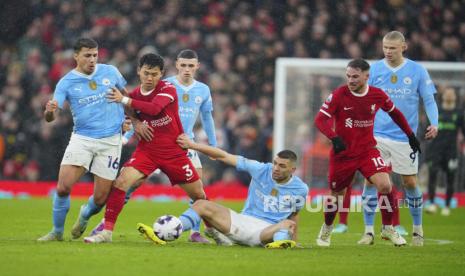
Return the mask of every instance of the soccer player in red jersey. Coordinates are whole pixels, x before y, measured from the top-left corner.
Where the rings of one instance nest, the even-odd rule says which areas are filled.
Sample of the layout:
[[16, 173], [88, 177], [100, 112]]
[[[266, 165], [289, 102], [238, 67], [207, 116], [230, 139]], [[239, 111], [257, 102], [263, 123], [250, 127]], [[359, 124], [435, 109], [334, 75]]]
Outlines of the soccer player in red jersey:
[[[333, 222], [338, 209], [338, 198], [343, 196], [347, 187], [351, 185], [355, 172], [360, 171], [365, 178], [376, 186], [378, 191], [381, 211], [383, 215], [383, 224], [388, 226], [391, 241], [397, 246], [405, 245], [406, 241], [392, 228], [392, 209], [393, 203], [392, 186], [389, 179], [388, 170], [389, 170], [376, 147], [376, 142], [373, 135], [373, 129], [375, 114], [380, 108], [388, 113], [393, 120], [405, 133], [409, 138], [410, 146], [415, 153], [420, 150], [420, 144], [402, 113], [396, 108], [388, 96], [380, 89], [367, 85], [370, 65], [364, 59], [356, 59], [349, 62], [346, 70], [347, 84], [336, 89], [323, 104], [315, 119], [315, 124], [318, 129], [333, 142], [333, 149], [330, 154], [328, 182], [332, 195], [324, 199], [325, 219], [316, 241], [318, 246], [329, 246]], [[332, 129], [334, 123], [336, 129]]]
[[[122, 170], [115, 182], [107, 202], [104, 229], [99, 234], [84, 238], [85, 242], [93, 243], [112, 242], [112, 232], [118, 216], [122, 210], [126, 192], [133, 184], [145, 178], [158, 168], [166, 174], [173, 185], [178, 184], [192, 200], [206, 199], [202, 183], [193, 165], [186, 154], [186, 150], [182, 149], [176, 142], [177, 137], [184, 132], [178, 113], [178, 101], [176, 89], [172, 84], [160, 79], [163, 75], [164, 62], [161, 56], [154, 54], [146, 54], [140, 58], [138, 72], [142, 84], [132, 91], [128, 97], [123, 96], [119, 90], [115, 89], [106, 97], [111, 101], [123, 103], [127, 107], [134, 109], [139, 119], [149, 126], [154, 137], [149, 141], [141, 139], [131, 157]], [[200, 217], [196, 217], [192, 220], [200, 220]]]

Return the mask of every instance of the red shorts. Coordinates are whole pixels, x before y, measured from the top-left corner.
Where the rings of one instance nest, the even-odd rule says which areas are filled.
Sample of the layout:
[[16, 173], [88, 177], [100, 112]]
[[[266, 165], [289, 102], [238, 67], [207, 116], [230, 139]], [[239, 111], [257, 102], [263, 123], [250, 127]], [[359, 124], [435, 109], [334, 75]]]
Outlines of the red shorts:
[[380, 152], [376, 148], [372, 148], [360, 157], [349, 159], [338, 158], [332, 155], [330, 156], [329, 165], [329, 173], [328, 180], [329, 188], [333, 191], [338, 192], [351, 185], [353, 179], [356, 171], [359, 170], [366, 179], [379, 172], [389, 172], [389, 168], [381, 157]]
[[159, 169], [167, 175], [173, 185], [178, 184], [191, 183], [200, 179], [193, 165], [183, 150], [181, 154], [174, 156], [162, 156], [158, 157], [147, 151], [138, 150], [136, 149], [129, 160], [125, 163], [124, 167], [132, 167], [138, 170], [148, 176], [157, 169]]

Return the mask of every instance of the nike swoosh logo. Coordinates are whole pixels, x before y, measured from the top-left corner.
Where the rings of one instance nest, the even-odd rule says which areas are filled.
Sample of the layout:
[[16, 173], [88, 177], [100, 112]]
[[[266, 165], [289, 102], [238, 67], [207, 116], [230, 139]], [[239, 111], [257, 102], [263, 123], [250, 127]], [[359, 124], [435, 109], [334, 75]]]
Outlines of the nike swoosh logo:
[[353, 107], [344, 107], [344, 110], [348, 110], [353, 109]]

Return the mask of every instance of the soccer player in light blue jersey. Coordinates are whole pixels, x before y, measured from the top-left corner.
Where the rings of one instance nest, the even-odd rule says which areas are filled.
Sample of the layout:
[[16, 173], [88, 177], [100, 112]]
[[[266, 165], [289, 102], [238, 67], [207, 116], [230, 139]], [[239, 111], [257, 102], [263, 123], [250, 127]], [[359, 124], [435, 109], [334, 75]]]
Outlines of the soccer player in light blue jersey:
[[293, 175], [296, 169], [297, 155], [289, 150], [284, 150], [278, 153], [272, 163], [262, 163], [239, 156], [230, 154], [218, 148], [196, 143], [185, 134], [178, 136], [177, 142], [181, 147], [198, 151], [212, 158], [233, 166], [238, 170], [248, 172], [252, 177], [245, 206], [240, 214], [219, 204], [205, 200], [197, 200], [192, 207], [194, 213], [208, 223], [210, 227], [206, 228], [206, 234], [214, 239], [219, 244], [228, 245], [235, 243], [250, 246], [265, 246], [269, 248], [291, 248], [296, 246], [298, 213], [304, 206], [308, 192], [308, 186], [298, 177]]
[[[419, 103], [421, 98], [430, 124], [426, 130], [425, 139], [432, 139], [438, 135], [438, 108], [434, 96], [436, 89], [426, 69], [421, 65], [403, 56], [403, 52], [408, 49], [403, 34], [397, 31], [393, 31], [386, 34], [383, 39], [383, 50], [385, 58], [373, 64], [370, 71], [369, 85], [383, 89], [388, 94], [396, 106], [405, 116], [412, 130], [416, 133], [418, 126]], [[410, 148], [408, 140], [401, 130], [388, 116], [386, 112], [378, 111], [374, 125], [374, 134], [377, 141], [377, 145], [383, 159], [392, 166], [392, 171], [401, 175], [410, 212], [413, 219], [413, 227], [412, 246], [423, 246], [422, 211], [423, 194], [417, 185], [418, 157]], [[374, 236], [373, 224], [374, 220], [374, 213], [377, 204], [376, 195], [376, 188], [367, 182], [362, 195], [364, 206], [365, 233], [358, 244], [372, 244]]]
[[125, 90], [126, 81], [118, 70], [114, 66], [97, 63], [98, 55], [98, 44], [91, 38], [79, 38], [74, 46], [74, 58], [77, 64], [75, 68], [66, 74], [58, 83], [55, 89], [53, 99], [47, 103], [44, 114], [46, 122], [52, 122], [56, 117], [56, 112], [58, 108], [62, 109], [66, 100], [69, 104], [73, 117], [74, 129], [62, 160], [59, 173], [56, 191], [53, 200], [53, 228], [51, 232], [38, 239], [38, 241], [62, 241], [66, 216], [70, 206], [70, 195], [72, 187], [86, 171], [90, 171], [94, 176], [94, 194], [89, 199], [88, 203], [81, 207], [79, 217], [71, 232], [73, 238], [79, 238], [86, 228], [88, 219], [93, 215], [99, 212], [104, 205], [118, 171], [122, 144], [121, 132], [125, 116], [122, 104], [107, 102], [106, 95], [108, 91], [114, 88]]
[[[200, 65], [197, 53], [189, 49], [185, 49], [180, 52], [177, 57], [176, 62], [177, 75], [166, 78], [165, 80], [173, 84], [176, 88], [179, 106], [179, 114], [184, 131], [191, 139], [195, 139], [193, 129], [195, 124], [199, 116], [204, 130], [207, 135], [209, 145], [213, 146], [217, 145], [214, 122], [212, 114], [213, 108], [212, 99], [209, 86], [195, 79], [195, 75]], [[188, 156], [195, 168], [200, 178], [202, 177], [202, 165], [200, 161], [198, 153], [194, 150], [188, 150]], [[192, 232], [188, 240], [192, 242], [208, 243], [209, 241], [200, 235], [200, 223], [196, 223], [192, 228]], [[134, 191], [140, 186], [141, 182], [139, 182], [130, 188], [126, 195], [126, 203]], [[135, 131], [128, 131], [123, 137], [123, 143], [127, 143], [133, 135]], [[185, 215], [180, 215], [180, 219], [187, 222], [189, 209]], [[95, 227], [95, 230], [101, 230], [103, 225], [103, 221]]]

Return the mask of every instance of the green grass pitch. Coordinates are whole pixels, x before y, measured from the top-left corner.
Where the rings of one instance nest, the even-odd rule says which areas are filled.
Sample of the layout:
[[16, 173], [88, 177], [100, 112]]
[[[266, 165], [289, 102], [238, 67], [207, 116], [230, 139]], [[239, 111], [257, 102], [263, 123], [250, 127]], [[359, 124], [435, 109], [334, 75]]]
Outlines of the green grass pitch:
[[[426, 237], [425, 247], [417, 248], [409, 246], [397, 248], [377, 237], [373, 246], [360, 246], [356, 244], [363, 230], [361, 213], [351, 214], [349, 218], [349, 232], [345, 234], [333, 235], [331, 248], [318, 248], [315, 244], [315, 239], [323, 220], [322, 213], [312, 213], [302, 210], [299, 229], [299, 240], [305, 248], [288, 250], [268, 250], [261, 248], [250, 248], [238, 246], [226, 247], [187, 243], [187, 233], [176, 241], [164, 246], [157, 246], [141, 238], [135, 228], [137, 222], [151, 223], [159, 216], [165, 214], [180, 215], [188, 204], [182, 202], [160, 203], [131, 201], [125, 208], [120, 216], [111, 244], [85, 244], [82, 239], [70, 241], [70, 229], [78, 214], [78, 209], [83, 200], [73, 200], [67, 219], [65, 231], [65, 242], [39, 243], [34, 240], [51, 229], [51, 199], [0, 199], [0, 275], [170, 275], [303, 275], [365, 275], [369, 274], [388, 275], [464, 275], [465, 259], [465, 209], [454, 209], [450, 217], [424, 214], [424, 226]], [[411, 220], [407, 209], [401, 209], [401, 218], [404, 224], [410, 230]], [[103, 212], [91, 219], [87, 234], [102, 216]], [[235, 210], [240, 210], [242, 203], [222, 202]], [[376, 215], [376, 229], [380, 229], [380, 216]], [[411, 236], [406, 239], [410, 242]]]

